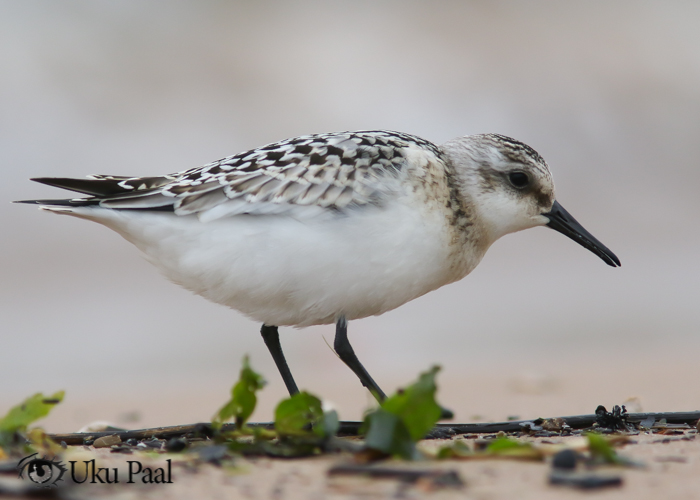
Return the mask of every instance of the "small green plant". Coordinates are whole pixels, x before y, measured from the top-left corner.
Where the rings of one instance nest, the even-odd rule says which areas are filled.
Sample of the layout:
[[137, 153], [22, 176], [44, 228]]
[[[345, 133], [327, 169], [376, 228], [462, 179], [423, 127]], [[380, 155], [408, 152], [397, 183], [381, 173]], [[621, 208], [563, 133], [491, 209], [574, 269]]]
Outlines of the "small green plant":
[[333, 410], [324, 413], [320, 399], [306, 392], [300, 392], [279, 403], [275, 411], [275, 430], [281, 436], [289, 437], [294, 436], [308, 436], [310, 432], [322, 439], [336, 435], [339, 425], [338, 414]]
[[238, 380], [231, 390], [231, 398], [217, 413], [213, 418], [212, 423], [215, 428], [219, 429], [224, 422], [233, 418], [236, 426], [238, 430], [243, 430], [247, 421], [252, 414], [257, 404], [257, 397], [256, 393], [264, 387], [266, 382], [262, 376], [251, 369], [248, 356], [244, 356], [242, 366]]
[[418, 380], [404, 389], [399, 391], [384, 401], [379, 408], [367, 415], [364, 424], [364, 431], [366, 435], [365, 445], [367, 449], [380, 455], [395, 456], [407, 459], [415, 459], [421, 456], [416, 447], [416, 443], [426, 435], [434, 426], [440, 418], [442, 409], [435, 400], [436, 387], [435, 378], [441, 367], [434, 366], [427, 372], [420, 375]]
[[485, 454], [519, 459], [536, 460], [542, 460], [544, 457], [543, 453], [535, 448], [531, 443], [519, 441], [505, 437], [496, 439], [486, 447]]
[[[257, 392], [263, 388], [265, 383], [262, 377], [252, 369], [246, 355], [239, 377], [231, 392], [231, 398], [215, 415], [212, 422], [214, 429], [218, 431], [217, 441], [226, 443], [231, 451], [249, 455], [264, 455], [286, 457], [300, 457], [320, 453], [325, 447], [329, 439], [335, 435], [339, 427], [338, 415], [334, 410], [324, 411], [320, 399], [307, 392], [301, 392], [281, 401], [275, 410], [274, 431], [264, 429], [260, 427], [250, 427], [245, 424], [257, 405]], [[233, 418], [236, 426], [234, 431], [222, 432], [223, 423]]]
[[28, 426], [34, 422], [48, 415], [53, 408], [64, 399], [64, 391], [59, 391], [50, 396], [46, 396], [40, 392], [31, 396], [18, 405], [10, 409], [8, 413], [0, 420], [0, 451], [18, 447], [28, 439], [33, 446], [44, 447], [55, 445], [48, 440], [40, 429], [33, 429], [28, 432]]

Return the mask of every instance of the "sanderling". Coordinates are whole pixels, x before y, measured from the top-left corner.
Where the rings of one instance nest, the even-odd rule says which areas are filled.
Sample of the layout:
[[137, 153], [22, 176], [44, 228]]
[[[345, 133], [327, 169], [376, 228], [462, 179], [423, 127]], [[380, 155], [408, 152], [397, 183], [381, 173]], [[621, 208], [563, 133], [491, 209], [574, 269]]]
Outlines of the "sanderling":
[[86, 179], [39, 178], [35, 181], [81, 193], [89, 197], [59, 200], [31, 200], [45, 210], [91, 220], [109, 227], [137, 246], [169, 279], [214, 302], [226, 305], [263, 324], [261, 333], [291, 395], [298, 391], [279, 343], [278, 326], [336, 325], [334, 350], [380, 401], [386, 396], [358, 360], [347, 338], [347, 321], [382, 314], [442, 286], [460, 280], [476, 267], [491, 244], [503, 235], [537, 226], [550, 226], [590, 250], [613, 267], [621, 265], [616, 256], [589, 233], [555, 201], [554, 186], [548, 165], [536, 151], [519, 141], [495, 133], [456, 138], [440, 146], [408, 134], [386, 131], [356, 131], [303, 136], [274, 143], [193, 169], [160, 177], [123, 177], [96, 175]]

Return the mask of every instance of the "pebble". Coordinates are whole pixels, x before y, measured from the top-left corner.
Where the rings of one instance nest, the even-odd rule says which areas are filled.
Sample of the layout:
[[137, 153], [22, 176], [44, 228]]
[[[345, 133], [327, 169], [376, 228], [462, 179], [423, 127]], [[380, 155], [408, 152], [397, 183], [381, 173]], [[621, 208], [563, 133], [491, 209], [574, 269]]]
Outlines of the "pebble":
[[96, 448], [111, 447], [111, 446], [120, 444], [122, 442], [120, 437], [117, 435], [108, 435], [110, 436], [105, 436], [98, 438], [94, 440], [93, 445]]
[[556, 469], [561, 469], [572, 470], [576, 468], [577, 463], [579, 459], [579, 456], [577, 452], [571, 449], [565, 449], [555, 454], [552, 461], [552, 466]]
[[187, 446], [187, 440], [180, 438], [173, 438], [167, 441], [165, 445], [165, 449], [170, 452], [178, 452], [184, 450]]

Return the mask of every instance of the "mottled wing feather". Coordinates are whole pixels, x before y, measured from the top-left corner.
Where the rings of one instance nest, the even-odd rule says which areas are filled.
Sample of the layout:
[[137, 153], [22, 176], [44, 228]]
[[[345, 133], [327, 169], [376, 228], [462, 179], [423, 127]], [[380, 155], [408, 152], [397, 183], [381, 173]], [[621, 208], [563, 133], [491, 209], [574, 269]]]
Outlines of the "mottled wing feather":
[[252, 214], [283, 213], [295, 207], [308, 207], [312, 211], [343, 208], [353, 205], [378, 204], [398, 188], [398, 180], [406, 165], [409, 150], [418, 151], [433, 159], [440, 156], [439, 148], [427, 141], [407, 134], [383, 131], [365, 131], [312, 135], [299, 137], [275, 143], [220, 160], [188, 171], [157, 178], [119, 178], [94, 175], [95, 179], [109, 179], [119, 184], [123, 191], [100, 199], [100, 206], [115, 208], [147, 209], [172, 205], [177, 215], [197, 214], [203, 220], [211, 220], [228, 215], [247, 213]]

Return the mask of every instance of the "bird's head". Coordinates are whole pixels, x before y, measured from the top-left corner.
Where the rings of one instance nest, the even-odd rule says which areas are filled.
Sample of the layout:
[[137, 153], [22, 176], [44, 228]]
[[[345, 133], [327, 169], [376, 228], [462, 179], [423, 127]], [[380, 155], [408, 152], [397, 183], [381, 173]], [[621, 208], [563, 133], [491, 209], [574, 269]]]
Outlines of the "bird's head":
[[467, 199], [471, 200], [488, 245], [506, 234], [538, 226], [547, 226], [560, 232], [596, 254], [609, 265], [615, 267], [620, 265], [619, 259], [608, 249], [580, 225], [555, 199], [555, 189], [551, 174], [545, 161], [534, 149], [514, 139], [497, 134], [482, 134], [457, 138], [441, 146], [453, 167], [462, 191]]

